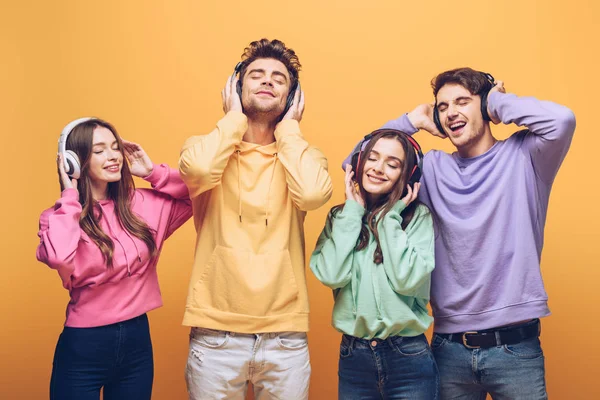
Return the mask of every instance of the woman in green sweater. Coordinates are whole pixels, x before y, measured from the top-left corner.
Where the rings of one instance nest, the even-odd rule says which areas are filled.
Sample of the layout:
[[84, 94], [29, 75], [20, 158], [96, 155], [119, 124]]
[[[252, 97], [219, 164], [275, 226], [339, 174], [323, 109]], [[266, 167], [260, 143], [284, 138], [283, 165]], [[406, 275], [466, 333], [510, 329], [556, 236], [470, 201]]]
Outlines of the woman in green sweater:
[[366, 136], [344, 163], [346, 202], [332, 208], [310, 260], [311, 270], [321, 282], [333, 290], [335, 301], [332, 319], [333, 326], [343, 334], [340, 348], [338, 393], [341, 400], [362, 399], [437, 399], [439, 382], [437, 369], [424, 333], [432, 322], [427, 310], [430, 285], [430, 275], [434, 267], [434, 234], [432, 217], [428, 209], [417, 200], [423, 155], [418, 144], [409, 136], [397, 130], [381, 129]]

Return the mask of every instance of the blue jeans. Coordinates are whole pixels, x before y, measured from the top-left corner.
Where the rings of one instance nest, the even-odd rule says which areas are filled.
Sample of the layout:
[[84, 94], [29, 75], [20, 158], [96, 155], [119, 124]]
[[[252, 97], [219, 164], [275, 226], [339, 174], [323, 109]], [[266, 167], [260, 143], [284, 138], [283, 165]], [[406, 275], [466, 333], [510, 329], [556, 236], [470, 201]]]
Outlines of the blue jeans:
[[101, 387], [104, 387], [104, 400], [149, 400], [151, 396], [153, 377], [153, 353], [147, 316], [144, 314], [138, 317], [122, 322], [104, 326], [89, 328], [77, 328], [65, 327], [58, 340], [54, 357], [50, 389], [50, 400], [99, 400]]
[[427, 400], [438, 399], [439, 383], [438, 371], [430, 348], [424, 335], [413, 337], [391, 337], [385, 340], [377, 339], [367, 340], [343, 335], [340, 347], [338, 396], [340, 400], [394, 399]]
[[441, 389], [440, 388], [441, 399], [484, 400], [489, 392], [494, 400], [547, 400], [545, 380], [544, 358], [539, 339], [537, 337], [524, 340], [518, 344], [476, 349], [468, 349], [463, 344], [449, 341], [434, 334], [431, 346], [439, 369]]

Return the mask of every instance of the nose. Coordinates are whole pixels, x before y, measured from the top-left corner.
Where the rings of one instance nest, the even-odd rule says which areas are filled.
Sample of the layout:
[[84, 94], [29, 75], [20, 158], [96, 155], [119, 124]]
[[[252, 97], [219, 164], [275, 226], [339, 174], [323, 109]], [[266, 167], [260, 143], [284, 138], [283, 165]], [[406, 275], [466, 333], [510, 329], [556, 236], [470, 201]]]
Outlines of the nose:
[[119, 152], [118, 150], [108, 149], [107, 154], [108, 161], [109, 160], [116, 160], [118, 157]]
[[261, 83], [261, 85], [266, 86], [268, 86], [272, 88], [274, 85], [272, 79], [273, 78], [269, 75], [265, 74]]
[[374, 173], [375, 172], [380, 174], [383, 173], [383, 160], [378, 160], [373, 166]]
[[453, 105], [449, 105], [447, 109], [447, 118], [449, 119], [453, 119], [457, 117], [458, 116], [458, 112], [456, 107]]

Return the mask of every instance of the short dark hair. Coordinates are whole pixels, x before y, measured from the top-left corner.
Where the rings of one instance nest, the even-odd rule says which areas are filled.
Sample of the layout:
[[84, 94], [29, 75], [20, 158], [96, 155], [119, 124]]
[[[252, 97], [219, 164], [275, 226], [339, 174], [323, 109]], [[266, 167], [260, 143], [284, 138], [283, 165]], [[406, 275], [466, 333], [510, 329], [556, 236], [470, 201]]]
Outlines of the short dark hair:
[[277, 39], [271, 40], [264, 38], [260, 40], [251, 42], [242, 55], [242, 66], [240, 72], [240, 81], [244, 76], [248, 65], [257, 59], [265, 58], [269, 58], [277, 60], [283, 63], [287, 69], [290, 76], [290, 88], [294, 88], [298, 80], [301, 67], [298, 57], [293, 49], [287, 48], [283, 42]]
[[494, 85], [490, 82], [485, 73], [465, 67], [442, 72], [432, 79], [431, 84], [434, 96], [436, 96], [442, 87], [447, 84], [457, 84], [464, 87], [473, 95], [480, 95], [485, 92], [490, 90]]

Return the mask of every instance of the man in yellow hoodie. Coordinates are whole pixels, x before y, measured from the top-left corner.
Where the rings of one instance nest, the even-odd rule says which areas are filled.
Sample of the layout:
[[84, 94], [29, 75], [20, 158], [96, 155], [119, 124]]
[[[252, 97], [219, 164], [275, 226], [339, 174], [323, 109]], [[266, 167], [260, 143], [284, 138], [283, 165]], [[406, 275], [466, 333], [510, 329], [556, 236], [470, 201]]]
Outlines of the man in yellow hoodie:
[[240, 63], [222, 91], [224, 116], [210, 134], [190, 137], [183, 146], [179, 162], [181, 175], [188, 187], [193, 203], [195, 225], [198, 237], [183, 324], [192, 327], [186, 377], [190, 399], [245, 399], [248, 382], [253, 382], [256, 399], [307, 399], [310, 373], [307, 339], [309, 307], [305, 274], [305, 256], [303, 224], [306, 212], [322, 206], [331, 197], [332, 187], [325, 156], [303, 138], [299, 126], [304, 108], [304, 97], [298, 82], [300, 63], [294, 51], [278, 40], [263, 39], [251, 43], [245, 50]]

